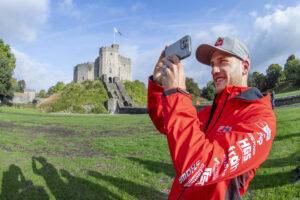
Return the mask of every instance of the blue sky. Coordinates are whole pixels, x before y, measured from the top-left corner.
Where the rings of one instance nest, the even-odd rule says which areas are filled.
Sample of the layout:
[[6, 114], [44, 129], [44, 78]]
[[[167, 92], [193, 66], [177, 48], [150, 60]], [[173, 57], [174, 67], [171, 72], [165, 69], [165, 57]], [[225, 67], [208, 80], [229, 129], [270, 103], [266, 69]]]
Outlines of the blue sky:
[[100, 47], [110, 45], [113, 41], [113, 27], [117, 27], [122, 32], [122, 36], [117, 37], [117, 41], [120, 45], [120, 50], [123, 55], [132, 58], [133, 79], [138, 79], [147, 83], [147, 78], [152, 72], [153, 66], [163, 47], [175, 41], [187, 33], [192, 36], [193, 50], [192, 56], [184, 61], [186, 75], [193, 78], [202, 88], [210, 78], [209, 67], [197, 63], [193, 52], [200, 43], [214, 43], [217, 37], [226, 35], [237, 37], [249, 46], [252, 62], [252, 70], [264, 71], [267, 66], [273, 63], [283, 64], [290, 53], [300, 57], [300, 1], [260, 1], [256, 0], [222, 1], [169, 1], [116, 1], [100, 0], [88, 1], [66, 0], [53, 1], [47, 0], [0, 0], [0, 38], [10, 45], [17, 59], [15, 75], [18, 79], [25, 79], [29, 88], [38, 90], [45, 89], [59, 81], [71, 82], [73, 74], [73, 67], [77, 64], [94, 60], [97, 56]]

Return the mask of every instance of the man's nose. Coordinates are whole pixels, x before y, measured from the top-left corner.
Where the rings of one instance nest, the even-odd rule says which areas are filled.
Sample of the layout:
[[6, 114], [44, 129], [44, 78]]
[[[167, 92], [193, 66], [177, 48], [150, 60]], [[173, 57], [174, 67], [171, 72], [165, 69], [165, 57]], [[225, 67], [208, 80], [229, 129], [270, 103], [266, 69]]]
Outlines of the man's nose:
[[211, 74], [213, 75], [220, 72], [220, 68], [217, 66], [213, 66], [211, 70]]

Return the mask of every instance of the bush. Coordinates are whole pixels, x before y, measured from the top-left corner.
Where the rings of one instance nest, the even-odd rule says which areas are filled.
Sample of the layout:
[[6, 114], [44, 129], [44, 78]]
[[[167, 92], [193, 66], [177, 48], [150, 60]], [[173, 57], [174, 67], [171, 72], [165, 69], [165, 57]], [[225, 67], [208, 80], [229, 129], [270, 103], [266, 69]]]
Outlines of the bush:
[[130, 81], [126, 81], [124, 84], [126, 90], [128, 94], [131, 98], [136, 106], [146, 106], [147, 104], [147, 90], [144, 83], [138, 80], [136, 80], [132, 82]]
[[[65, 85], [63, 89], [59, 93], [59, 97], [52, 102], [48, 105], [46, 110], [50, 112], [63, 112], [86, 113], [108, 113], [105, 107], [105, 103], [108, 99], [107, 93], [101, 81], [87, 81], [81, 84], [79, 83], [72, 83]], [[90, 106], [91, 110], [86, 112], [85, 106]]]

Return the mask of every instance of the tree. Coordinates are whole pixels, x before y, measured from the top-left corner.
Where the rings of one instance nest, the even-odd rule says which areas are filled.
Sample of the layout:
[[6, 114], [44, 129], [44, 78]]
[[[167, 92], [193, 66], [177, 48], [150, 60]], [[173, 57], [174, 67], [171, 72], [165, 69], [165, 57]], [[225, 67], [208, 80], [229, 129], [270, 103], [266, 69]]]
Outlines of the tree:
[[189, 93], [197, 97], [199, 97], [201, 93], [197, 83], [194, 82], [193, 78], [186, 77], [186, 88]]
[[10, 48], [8, 44], [4, 44], [3, 40], [0, 39], [0, 99], [1, 103], [7, 103], [12, 99], [14, 91], [12, 75], [13, 75], [13, 71], [15, 68], [15, 59], [14, 55], [10, 52]]
[[269, 89], [273, 88], [279, 83], [281, 79], [283, 79], [284, 74], [282, 68], [279, 64], [271, 64], [266, 71], [267, 83], [267, 89]]
[[290, 55], [287, 60], [286, 63], [288, 63], [288, 62], [296, 59], [295, 55]]
[[256, 71], [252, 73], [250, 77], [251, 81], [250, 80], [251, 84], [250, 86], [257, 87], [259, 90], [264, 91], [268, 88], [266, 88], [267, 86], [267, 79], [265, 75], [259, 72]]
[[26, 88], [26, 84], [24, 80], [19, 80], [17, 83], [19, 91], [20, 92], [24, 92]]
[[47, 98], [48, 96], [45, 90], [40, 90], [40, 91], [37, 95], [37, 97], [42, 98]]
[[49, 88], [47, 93], [49, 96], [60, 91], [65, 87], [65, 83], [63, 82], [57, 82], [55, 85]]
[[207, 99], [212, 100], [214, 98], [215, 92], [215, 87], [213, 81], [209, 81], [206, 86], [206, 88], [205, 86], [202, 90], [202, 92], [201, 96]]
[[288, 81], [292, 82], [294, 86], [300, 86], [300, 61], [294, 57], [291, 59], [290, 60], [291, 55], [287, 60], [287, 61], [284, 67], [284, 73], [287, 81]]

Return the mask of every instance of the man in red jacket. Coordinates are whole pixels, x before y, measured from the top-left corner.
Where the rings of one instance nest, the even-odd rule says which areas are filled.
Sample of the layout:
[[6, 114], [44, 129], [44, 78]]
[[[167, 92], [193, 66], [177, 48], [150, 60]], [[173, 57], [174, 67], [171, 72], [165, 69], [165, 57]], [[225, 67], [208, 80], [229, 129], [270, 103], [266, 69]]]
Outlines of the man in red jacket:
[[196, 199], [241, 199], [247, 190], [250, 182], [254, 177], [256, 170], [268, 157], [276, 131], [276, 119], [272, 109], [270, 95], [262, 95], [258, 89], [247, 86], [247, 82], [250, 65], [250, 59], [247, 47], [236, 38], [224, 37], [218, 39], [214, 45], [202, 44], [197, 48], [196, 57], [199, 62], [211, 66], [211, 73], [216, 89], [216, 95], [212, 106], [207, 106], [197, 113], [190, 96], [186, 91], [185, 79], [183, 66], [176, 56], [165, 58], [163, 51], [155, 67], [153, 75], [149, 78], [148, 93], [148, 112], [156, 128], [167, 137], [169, 149], [176, 175], [168, 199], [180, 200], [187, 199], [191, 200]]

